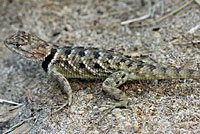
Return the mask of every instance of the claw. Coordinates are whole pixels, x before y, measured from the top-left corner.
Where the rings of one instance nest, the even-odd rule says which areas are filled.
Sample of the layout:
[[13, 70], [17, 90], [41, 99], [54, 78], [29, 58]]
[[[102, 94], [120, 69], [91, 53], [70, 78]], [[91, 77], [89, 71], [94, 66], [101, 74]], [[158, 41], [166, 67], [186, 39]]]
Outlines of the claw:
[[58, 112], [62, 110], [66, 107], [67, 107], [71, 106], [72, 102], [72, 100], [67, 100], [67, 102], [65, 103], [59, 108], [53, 112], [53, 114]]
[[[104, 120], [104, 119], [109, 113], [111, 113], [113, 109], [115, 109], [115, 108], [122, 108], [123, 107], [127, 108], [128, 101], [120, 101], [119, 103], [116, 103], [112, 105], [104, 105], [104, 106], [108, 106], [109, 107], [107, 110], [107, 111], [106, 110], [103, 111], [104, 113], [101, 118], [99, 119], [98, 123], [100, 123], [102, 120]], [[106, 111], [106, 112], [105, 112]]]

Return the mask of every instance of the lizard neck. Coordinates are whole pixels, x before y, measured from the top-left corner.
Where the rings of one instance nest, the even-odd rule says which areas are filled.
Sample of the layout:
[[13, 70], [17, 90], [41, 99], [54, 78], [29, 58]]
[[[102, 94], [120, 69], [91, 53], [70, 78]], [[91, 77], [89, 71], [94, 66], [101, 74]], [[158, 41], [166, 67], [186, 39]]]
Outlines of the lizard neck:
[[50, 48], [52, 49], [50, 50], [48, 55], [46, 55], [46, 56], [41, 63], [41, 65], [45, 72], [49, 71], [48, 70], [48, 66], [51, 62], [55, 55], [57, 51], [58, 50], [54, 48]]

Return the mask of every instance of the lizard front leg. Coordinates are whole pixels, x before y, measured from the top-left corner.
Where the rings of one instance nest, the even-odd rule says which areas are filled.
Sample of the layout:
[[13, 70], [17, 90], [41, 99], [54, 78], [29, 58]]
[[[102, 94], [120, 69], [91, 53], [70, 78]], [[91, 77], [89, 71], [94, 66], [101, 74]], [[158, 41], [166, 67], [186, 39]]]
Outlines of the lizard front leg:
[[64, 92], [68, 95], [68, 99], [66, 103], [63, 104], [60, 108], [55, 111], [56, 112], [57, 112], [63, 109], [64, 107], [69, 106], [72, 104], [72, 90], [70, 85], [68, 81], [64, 76], [63, 74], [57, 71], [56, 67], [54, 67], [54, 69], [53, 67], [49, 73], [49, 75], [54, 81], [58, 82], [60, 88], [62, 88]]

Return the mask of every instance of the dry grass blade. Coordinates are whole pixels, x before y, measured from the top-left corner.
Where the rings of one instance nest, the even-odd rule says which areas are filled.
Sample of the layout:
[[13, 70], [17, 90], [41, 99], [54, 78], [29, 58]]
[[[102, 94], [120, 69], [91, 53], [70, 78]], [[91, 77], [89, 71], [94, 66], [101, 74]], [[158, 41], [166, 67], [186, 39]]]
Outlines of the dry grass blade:
[[194, 1], [200, 5], [200, 0], [196, 0]]
[[[177, 13], [189, 5], [194, 1], [192, 0], [189, 1], [177, 9], [173, 11], [158, 19], [154, 21], [148, 23], [142, 24], [133, 24], [130, 26], [135, 27], [141, 27], [150, 25], [158, 23], [167, 18]], [[200, 1], [200, 0], [196, 0], [196, 1]]]

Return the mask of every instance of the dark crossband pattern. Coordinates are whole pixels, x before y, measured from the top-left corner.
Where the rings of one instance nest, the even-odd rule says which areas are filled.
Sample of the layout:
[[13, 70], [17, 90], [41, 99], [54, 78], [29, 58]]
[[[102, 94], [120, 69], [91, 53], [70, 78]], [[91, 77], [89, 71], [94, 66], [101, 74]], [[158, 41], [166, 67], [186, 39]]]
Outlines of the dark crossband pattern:
[[47, 72], [48, 70], [48, 66], [50, 62], [51, 64], [51, 60], [55, 57], [54, 56], [57, 51], [56, 49], [52, 48], [50, 54], [46, 56], [42, 63], [42, 68], [45, 69], [43, 70]]

